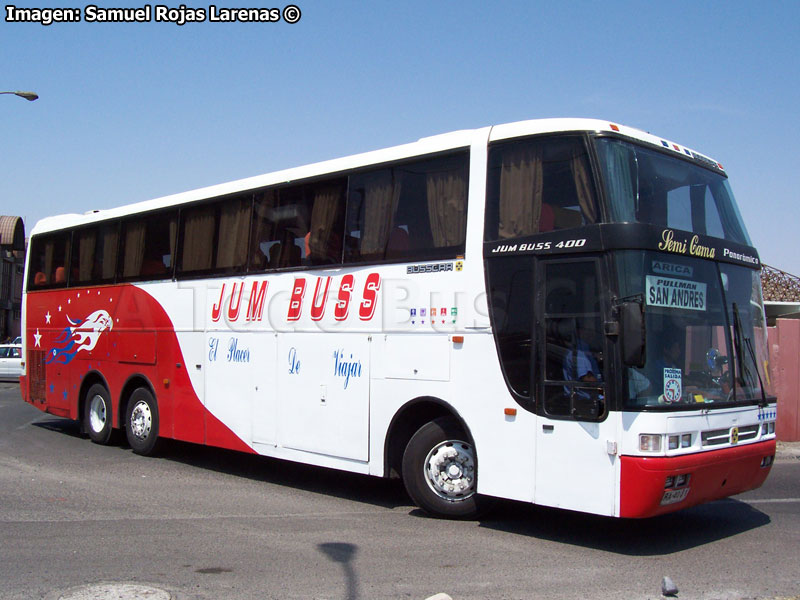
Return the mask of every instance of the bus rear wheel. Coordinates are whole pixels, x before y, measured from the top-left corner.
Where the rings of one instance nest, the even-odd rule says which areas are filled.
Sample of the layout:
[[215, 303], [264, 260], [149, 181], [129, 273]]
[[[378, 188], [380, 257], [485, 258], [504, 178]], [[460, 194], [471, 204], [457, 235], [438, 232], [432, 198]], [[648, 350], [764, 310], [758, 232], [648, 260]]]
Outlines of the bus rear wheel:
[[137, 388], [132, 394], [128, 404], [126, 423], [126, 434], [129, 445], [135, 453], [146, 456], [154, 454], [158, 446], [159, 419], [157, 403], [152, 393], [147, 388]]
[[112, 412], [109, 392], [102, 384], [96, 383], [91, 386], [87, 392], [84, 403], [83, 420], [83, 427], [93, 442], [104, 445], [110, 443], [112, 432]]
[[421, 509], [435, 517], [455, 519], [476, 518], [486, 507], [486, 500], [477, 494], [477, 467], [474, 449], [463, 429], [454, 418], [446, 417], [426, 423], [412, 437], [405, 450], [402, 463], [402, 473], [405, 486], [412, 499]]

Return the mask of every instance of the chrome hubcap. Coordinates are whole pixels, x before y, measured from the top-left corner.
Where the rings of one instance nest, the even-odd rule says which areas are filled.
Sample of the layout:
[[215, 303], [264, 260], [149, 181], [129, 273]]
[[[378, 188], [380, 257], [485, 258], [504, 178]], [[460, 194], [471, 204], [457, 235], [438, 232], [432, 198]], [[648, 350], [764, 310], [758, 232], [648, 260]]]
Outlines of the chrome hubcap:
[[427, 455], [424, 468], [426, 481], [431, 489], [440, 497], [451, 502], [463, 501], [475, 494], [475, 461], [472, 446], [462, 441], [454, 440], [448, 440], [436, 445]]
[[149, 436], [152, 426], [152, 415], [150, 407], [146, 402], [141, 401], [136, 404], [131, 412], [130, 423], [131, 432], [137, 439], [144, 440]]
[[106, 424], [107, 413], [105, 400], [101, 395], [97, 394], [91, 398], [89, 409], [89, 420], [90, 426], [93, 432], [98, 433], [102, 431]]

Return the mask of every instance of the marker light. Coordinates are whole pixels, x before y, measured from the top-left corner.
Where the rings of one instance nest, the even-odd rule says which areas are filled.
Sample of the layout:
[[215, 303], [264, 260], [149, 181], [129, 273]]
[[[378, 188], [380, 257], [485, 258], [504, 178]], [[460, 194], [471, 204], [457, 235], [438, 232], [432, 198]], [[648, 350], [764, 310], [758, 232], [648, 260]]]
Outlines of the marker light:
[[660, 452], [662, 445], [662, 434], [640, 434], [640, 451], [645, 452]]

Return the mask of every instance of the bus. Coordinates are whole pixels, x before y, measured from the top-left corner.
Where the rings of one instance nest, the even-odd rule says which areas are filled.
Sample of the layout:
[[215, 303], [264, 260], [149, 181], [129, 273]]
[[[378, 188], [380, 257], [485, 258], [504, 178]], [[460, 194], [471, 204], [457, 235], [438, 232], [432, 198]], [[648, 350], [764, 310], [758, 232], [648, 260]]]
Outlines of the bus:
[[31, 231], [25, 278], [23, 400], [48, 413], [79, 421], [91, 441], [105, 445], [123, 433], [134, 453], [152, 455], [162, 439], [180, 440], [379, 477], [401, 477], [413, 503], [438, 518], [476, 518], [496, 497], [613, 517], [645, 518], [744, 492], [762, 485], [775, 458], [776, 399], [770, 383], [758, 253], [751, 243], [721, 163], [682, 145], [611, 121], [548, 118], [454, 132], [402, 145], [106, 210], [43, 219]]

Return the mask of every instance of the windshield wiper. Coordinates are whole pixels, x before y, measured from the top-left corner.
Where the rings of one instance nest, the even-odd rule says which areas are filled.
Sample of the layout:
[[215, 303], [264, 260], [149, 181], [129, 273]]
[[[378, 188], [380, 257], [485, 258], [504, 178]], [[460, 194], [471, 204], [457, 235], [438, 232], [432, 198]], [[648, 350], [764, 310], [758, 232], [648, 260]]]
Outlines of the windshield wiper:
[[736, 357], [736, 364], [738, 373], [736, 378], [740, 383], [743, 388], [747, 386], [747, 380], [752, 380], [752, 375], [749, 367], [745, 367], [745, 362], [742, 355], [742, 340], [747, 349], [749, 356], [755, 368], [762, 398], [758, 405], [762, 407], [767, 406], [766, 396], [756, 356], [753, 348], [751, 339], [744, 336], [743, 332], [741, 319], [737, 303], [733, 301], [732, 306], [734, 321], [734, 342]]

